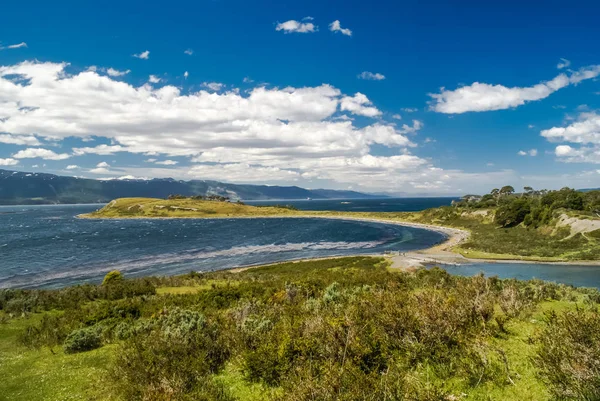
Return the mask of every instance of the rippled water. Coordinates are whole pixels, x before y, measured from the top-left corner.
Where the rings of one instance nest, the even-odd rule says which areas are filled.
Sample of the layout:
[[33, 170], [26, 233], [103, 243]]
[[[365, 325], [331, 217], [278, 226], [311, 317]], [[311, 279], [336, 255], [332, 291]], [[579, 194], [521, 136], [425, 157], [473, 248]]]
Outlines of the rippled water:
[[77, 283], [100, 281], [106, 272], [117, 268], [130, 276], [179, 274], [192, 270], [207, 271], [246, 265], [260, 264], [292, 259], [341, 255], [382, 253], [387, 250], [405, 251], [426, 248], [442, 241], [445, 236], [436, 232], [388, 224], [308, 218], [298, 219], [269, 218], [261, 219], [198, 219], [88, 220], [74, 218], [77, 214], [89, 212], [100, 207], [91, 205], [70, 206], [34, 206], [0, 207], [0, 287], [57, 287]]
[[[182, 274], [191, 270], [205, 271], [303, 258], [380, 253], [389, 250], [406, 251], [427, 248], [445, 239], [441, 233], [389, 224], [321, 219], [202, 219], [88, 220], [76, 219], [75, 215], [95, 210], [99, 205], [77, 205], [73, 206], [0, 206], [0, 287], [34, 288], [38, 287], [51, 288], [87, 282], [99, 282], [106, 272], [117, 268], [130, 276]], [[444, 266], [451, 274], [472, 275], [482, 272], [489, 276], [524, 279], [536, 278], [580, 286], [600, 288], [600, 266], [522, 263], [482, 263], [453, 266]], [[332, 200], [324, 207], [331, 207]], [[374, 208], [382, 207], [375, 202]]]
[[293, 206], [300, 210], [322, 210], [341, 211], [364, 212], [404, 212], [419, 211], [430, 208], [450, 205], [453, 200], [457, 200], [460, 198], [446, 197], [436, 197], [432, 198], [393, 198], [371, 199], [354, 199], [342, 200], [338, 199], [312, 200], [287, 200], [247, 201], [246, 203], [254, 205], [268, 205], [283, 204]]
[[479, 262], [460, 265], [447, 265], [442, 267], [452, 274], [467, 276], [483, 273], [487, 276], [497, 276], [500, 278], [514, 278], [522, 280], [528, 280], [534, 278], [561, 283], [568, 284], [579, 287], [591, 287], [600, 288], [600, 266], [584, 265], [548, 264], [522, 263], [504, 263], [506, 262], [492, 263]]

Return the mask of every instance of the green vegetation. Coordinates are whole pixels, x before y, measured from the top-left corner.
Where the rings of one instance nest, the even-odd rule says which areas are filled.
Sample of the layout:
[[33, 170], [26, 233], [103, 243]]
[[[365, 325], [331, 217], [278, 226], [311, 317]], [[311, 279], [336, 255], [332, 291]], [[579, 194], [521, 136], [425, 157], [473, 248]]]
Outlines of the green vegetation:
[[240, 202], [228, 202], [226, 198], [216, 197], [186, 197], [175, 195], [166, 200], [151, 198], [123, 198], [111, 201], [108, 205], [97, 211], [83, 216], [91, 218], [165, 218], [208, 217], [212, 218], [225, 217], [242, 217], [287, 216], [295, 214], [293, 208], [278, 205], [261, 207], [246, 205]]
[[440, 269], [418, 270], [413, 273], [391, 271], [382, 258], [354, 257], [271, 265], [238, 272], [191, 273], [185, 276], [110, 280], [99, 286], [86, 285], [56, 290], [0, 290], [0, 398], [31, 401], [53, 399], [86, 400], [440, 400], [598, 400], [600, 337], [599, 291], [535, 281], [524, 282], [493, 278], [452, 276]]

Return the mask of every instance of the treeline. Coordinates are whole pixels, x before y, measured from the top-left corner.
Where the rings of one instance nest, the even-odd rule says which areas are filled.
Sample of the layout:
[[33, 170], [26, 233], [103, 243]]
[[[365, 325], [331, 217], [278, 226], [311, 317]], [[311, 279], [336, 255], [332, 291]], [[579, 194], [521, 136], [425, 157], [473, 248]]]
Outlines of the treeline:
[[600, 191], [581, 192], [566, 187], [559, 190], [536, 190], [530, 187], [525, 187], [522, 193], [516, 193], [512, 186], [505, 186], [499, 189], [494, 189], [488, 194], [482, 196], [476, 195], [467, 195], [462, 197], [460, 201], [454, 202], [454, 206], [460, 208], [472, 208], [476, 209], [487, 208], [496, 208], [495, 222], [504, 227], [510, 227], [522, 224], [528, 227], [538, 227], [550, 223], [552, 219], [556, 217], [555, 212], [561, 210], [576, 211], [596, 217], [600, 217]]
[[[318, 400], [391, 400], [436, 401], [462, 398], [461, 394], [487, 385], [502, 388], [518, 384], [519, 376], [498, 340], [511, 335], [511, 324], [528, 321], [537, 304], [550, 300], [583, 300], [582, 309], [549, 316], [547, 329], [531, 340], [539, 348], [533, 361], [555, 397], [566, 400], [599, 399], [597, 362], [600, 358], [600, 320], [597, 310], [600, 294], [594, 290], [576, 290], [571, 287], [538, 281], [523, 282], [493, 278], [452, 276], [440, 269], [419, 270], [414, 274], [392, 273], [379, 258], [360, 257], [280, 264], [234, 274], [223, 272], [124, 281], [118, 273], [111, 273], [101, 286], [84, 286], [52, 291], [0, 291], [0, 309], [11, 315], [48, 311], [38, 323], [30, 326], [21, 334], [21, 342], [31, 347], [63, 347], [67, 353], [81, 352], [116, 343], [115, 355], [104, 378], [106, 391], [128, 400], [232, 400], [236, 397], [221, 379], [233, 365], [245, 383], [261, 383], [266, 399], [299, 401]], [[155, 287], [182, 286], [199, 290], [177, 295], [157, 295]]]

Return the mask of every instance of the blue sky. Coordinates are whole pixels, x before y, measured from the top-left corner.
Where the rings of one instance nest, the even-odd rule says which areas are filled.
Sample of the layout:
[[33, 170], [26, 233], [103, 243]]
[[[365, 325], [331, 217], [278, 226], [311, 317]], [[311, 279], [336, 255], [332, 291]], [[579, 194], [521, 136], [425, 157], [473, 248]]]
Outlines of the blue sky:
[[225, 1], [107, 2], [84, 5], [76, 1], [12, 3], [1, 6], [0, 30], [0, 168], [102, 178], [137, 177], [166, 177], [337, 188], [401, 194], [430, 195], [482, 192], [503, 184], [552, 188], [600, 186], [600, 73], [598, 3], [578, 2], [576, 8], [557, 1], [452, 2], [264, 1]]

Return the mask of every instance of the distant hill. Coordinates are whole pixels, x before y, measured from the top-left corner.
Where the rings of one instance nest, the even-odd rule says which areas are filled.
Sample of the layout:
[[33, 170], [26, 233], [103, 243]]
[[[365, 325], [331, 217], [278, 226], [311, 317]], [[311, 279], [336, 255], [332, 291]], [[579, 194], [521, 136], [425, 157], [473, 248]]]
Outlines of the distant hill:
[[226, 196], [234, 200], [303, 199], [353, 198], [362, 199], [381, 197], [352, 191], [341, 191], [321, 189], [315, 190], [310, 190], [294, 186], [240, 185], [215, 181], [201, 180], [184, 181], [171, 179], [133, 180], [99, 180], [79, 178], [42, 173], [28, 173], [4, 170], [0, 170], [0, 204], [50, 204], [105, 203], [113, 199], [127, 197], [146, 197], [165, 198], [172, 194], [179, 194], [187, 196], [200, 195], [217, 195]]

